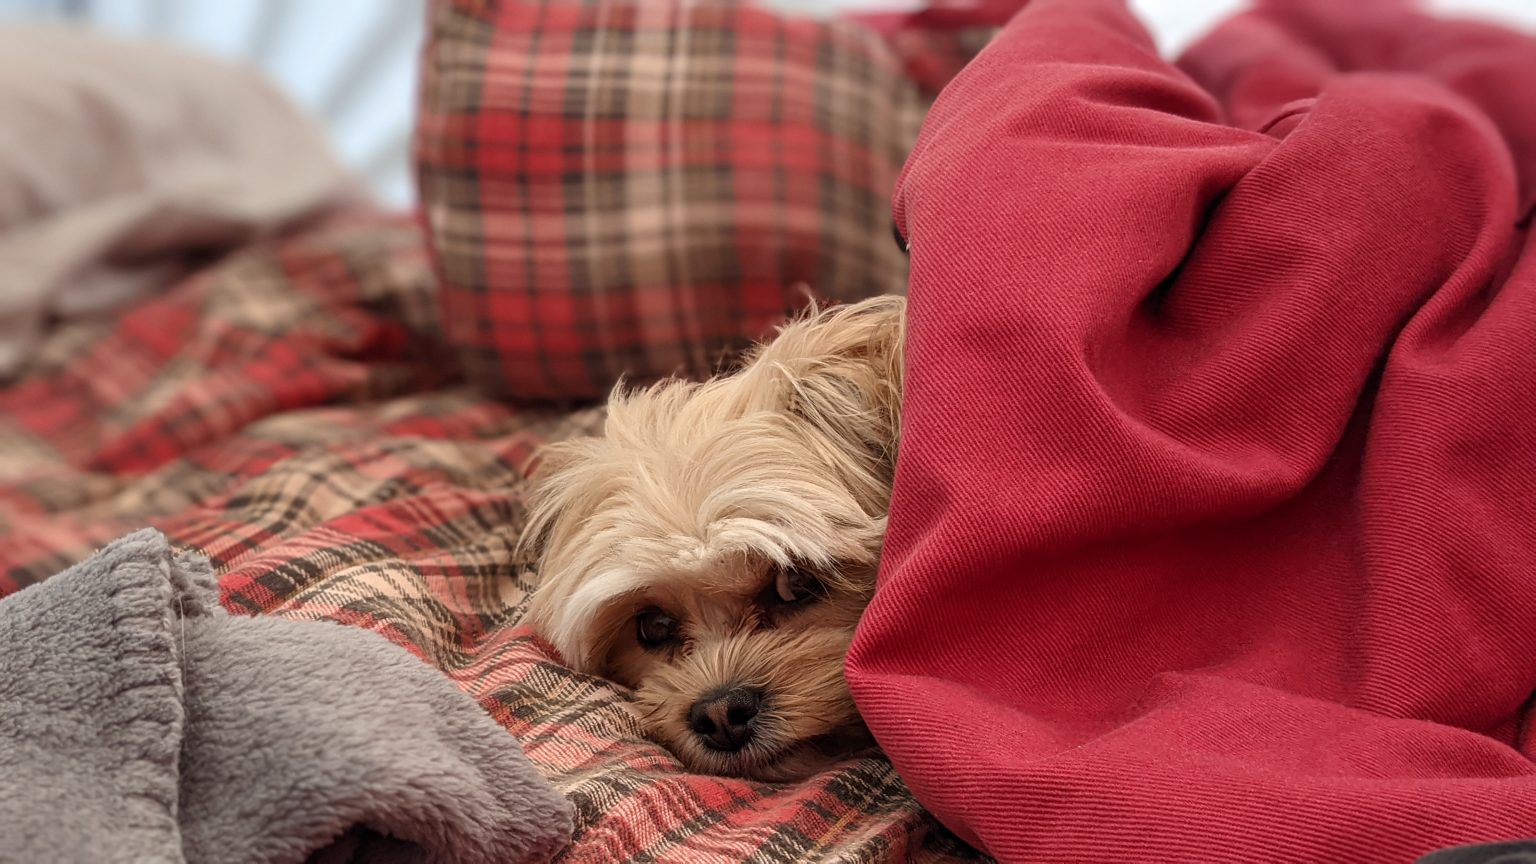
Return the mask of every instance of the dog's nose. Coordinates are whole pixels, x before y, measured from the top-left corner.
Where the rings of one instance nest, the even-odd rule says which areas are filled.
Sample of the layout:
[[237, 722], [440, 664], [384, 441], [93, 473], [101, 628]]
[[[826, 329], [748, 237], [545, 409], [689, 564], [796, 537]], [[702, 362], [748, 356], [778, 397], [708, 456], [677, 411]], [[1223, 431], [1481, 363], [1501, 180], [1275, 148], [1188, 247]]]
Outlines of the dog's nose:
[[743, 748], [753, 737], [753, 721], [759, 712], [762, 699], [760, 691], [743, 687], [735, 687], [707, 695], [693, 704], [689, 716], [690, 727], [707, 747], [719, 751], [734, 752]]

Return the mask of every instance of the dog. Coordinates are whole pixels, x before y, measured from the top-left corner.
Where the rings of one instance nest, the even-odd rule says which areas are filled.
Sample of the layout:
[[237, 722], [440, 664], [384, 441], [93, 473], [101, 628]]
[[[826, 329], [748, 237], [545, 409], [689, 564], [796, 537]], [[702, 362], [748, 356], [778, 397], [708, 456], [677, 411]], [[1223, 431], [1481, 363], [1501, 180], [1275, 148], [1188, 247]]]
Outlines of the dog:
[[846, 306], [810, 310], [749, 353], [734, 373], [700, 382], [670, 380], [642, 389], [614, 391], [602, 436], [555, 443], [541, 451], [523, 544], [539, 573], [527, 618], [575, 669], [631, 687], [643, 729], [693, 771], [768, 781], [799, 780], [873, 747], [842, 674], [855, 626], [874, 592], [899, 442], [906, 302], [903, 297], [883, 296]]

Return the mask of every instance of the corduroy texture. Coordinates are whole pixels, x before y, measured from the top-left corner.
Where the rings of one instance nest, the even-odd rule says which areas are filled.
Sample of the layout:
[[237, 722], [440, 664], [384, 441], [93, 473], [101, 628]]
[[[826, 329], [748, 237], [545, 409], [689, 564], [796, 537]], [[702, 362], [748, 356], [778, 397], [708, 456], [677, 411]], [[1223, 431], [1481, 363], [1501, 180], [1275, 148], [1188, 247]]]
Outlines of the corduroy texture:
[[419, 186], [442, 286], [440, 298], [445, 329], [473, 385], [504, 398], [535, 402], [601, 399], [623, 375], [636, 383], [673, 374], [706, 376], [813, 296], [840, 302], [905, 290], [906, 261], [890, 239], [889, 195], [928, 102], [884, 41], [858, 23], [788, 18], [730, 0], [525, 0], [518, 2], [435, 1], [425, 56], [416, 146]]
[[1536, 835], [1536, 747], [1531, 712], [1536, 670], [1536, 257], [1528, 225], [1536, 152], [1536, 40], [1491, 28], [1432, 22], [1395, 3], [1271, 3], [1220, 28], [1173, 69], [1121, 4], [1110, 0], [1036, 0], [941, 94], [900, 182], [894, 209], [913, 250], [904, 434], [881, 587], [854, 643], [848, 676], [871, 727], [919, 798], [956, 831], [1006, 861], [1409, 861], [1440, 846]]
[[456, 683], [520, 740], [530, 760], [576, 807], [575, 839], [566, 862], [954, 861], [971, 854], [920, 809], [884, 759], [861, 760], [801, 784], [771, 785], [685, 774], [668, 752], [642, 738], [623, 689], [566, 670], [520, 623], [531, 583], [510, 551], [524, 522], [524, 469], [540, 442], [597, 429], [601, 414], [518, 411], [463, 388], [438, 333], [431, 270], [418, 230], [399, 221], [368, 218], [341, 222], [283, 242], [252, 247], [139, 307], [107, 328], [71, 325], [53, 335], [27, 378], [0, 393], [0, 596], [49, 576], [131, 529], [153, 524], [179, 545], [205, 550], [217, 567], [224, 605], [236, 614], [333, 621], [373, 630], [421, 657]]

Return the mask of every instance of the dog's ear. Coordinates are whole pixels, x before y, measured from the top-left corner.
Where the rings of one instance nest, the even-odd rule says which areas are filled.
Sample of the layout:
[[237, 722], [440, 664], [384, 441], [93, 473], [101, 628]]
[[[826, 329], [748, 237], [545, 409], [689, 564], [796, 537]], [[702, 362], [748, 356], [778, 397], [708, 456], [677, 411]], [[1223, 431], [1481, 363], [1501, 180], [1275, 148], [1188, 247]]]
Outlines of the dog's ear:
[[833, 465], [859, 476], [850, 479], [872, 482], [888, 494], [899, 443], [905, 332], [905, 297], [881, 296], [855, 304], [812, 311], [784, 326], [776, 338], [759, 349], [750, 359], [743, 374], [761, 375], [773, 383], [782, 410], [805, 423], [840, 452], [825, 454]]
[[527, 498], [528, 518], [516, 547], [516, 556], [521, 562], [538, 568], [551, 538], [569, 504], [569, 488], [561, 479], [591, 446], [591, 438], [577, 438], [546, 444], [537, 451], [528, 474], [529, 492]]
[[592, 457], [600, 450], [600, 439], [584, 437], [548, 444], [537, 453], [538, 463], [531, 472], [528, 502], [528, 519], [514, 553], [519, 567], [535, 569], [538, 587], [530, 596], [525, 619], [554, 644], [566, 661], [582, 671], [595, 672], [591, 629], [573, 598], [581, 586], [580, 567], [572, 566], [571, 559], [588, 553], [590, 549], [576, 539], [583, 523], [610, 492], [609, 471]]

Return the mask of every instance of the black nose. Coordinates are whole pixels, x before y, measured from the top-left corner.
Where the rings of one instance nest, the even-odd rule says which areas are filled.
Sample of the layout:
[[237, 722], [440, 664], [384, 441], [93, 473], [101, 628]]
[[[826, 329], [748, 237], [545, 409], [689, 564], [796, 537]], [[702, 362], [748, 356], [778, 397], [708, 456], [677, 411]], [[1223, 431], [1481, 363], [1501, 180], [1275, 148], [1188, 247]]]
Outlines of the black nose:
[[693, 704], [689, 716], [690, 726], [708, 748], [734, 753], [744, 747], [753, 737], [753, 722], [759, 711], [762, 699], [760, 691], [743, 687], [735, 687], [706, 695]]

